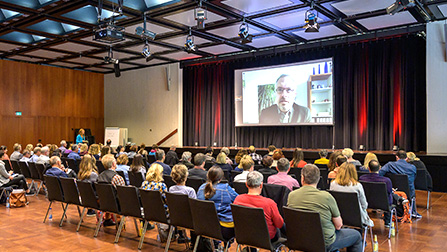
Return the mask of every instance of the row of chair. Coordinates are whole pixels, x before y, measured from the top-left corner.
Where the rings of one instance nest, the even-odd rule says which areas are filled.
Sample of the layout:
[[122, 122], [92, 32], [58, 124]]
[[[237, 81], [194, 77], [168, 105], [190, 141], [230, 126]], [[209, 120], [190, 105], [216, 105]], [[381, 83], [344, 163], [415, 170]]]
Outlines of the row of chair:
[[9, 171], [12, 169], [14, 173], [24, 175], [25, 178], [31, 180], [30, 187], [35, 187], [35, 182], [39, 182], [34, 195], [37, 195], [40, 191], [43, 185], [43, 176], [45, 171], [45, 167], [43, 163], [38, 163], [19, 161], [12, 160], [10, 161], [12, 166], [11, 168], [9, 162], [5, 162], [6, 170]]

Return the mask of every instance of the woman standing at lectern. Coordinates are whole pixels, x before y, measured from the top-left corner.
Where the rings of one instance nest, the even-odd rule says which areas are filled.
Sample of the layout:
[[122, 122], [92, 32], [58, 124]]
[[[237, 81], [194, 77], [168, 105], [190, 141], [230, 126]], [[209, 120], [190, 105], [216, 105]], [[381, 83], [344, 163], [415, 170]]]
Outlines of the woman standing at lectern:
[[83, 143], [84, 140], [85, 142], [85, 133], [84, 129], [81, 128], [78, 133], [78, 134], [76, 138], [76, 144]]

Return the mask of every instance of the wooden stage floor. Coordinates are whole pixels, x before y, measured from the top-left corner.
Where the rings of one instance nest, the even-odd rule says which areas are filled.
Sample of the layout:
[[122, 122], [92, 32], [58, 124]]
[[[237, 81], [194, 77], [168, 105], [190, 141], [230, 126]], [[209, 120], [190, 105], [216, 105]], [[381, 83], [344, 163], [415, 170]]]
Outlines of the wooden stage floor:
[[[7, 209], [4, 205], [0, 205], [0, 251], [133, 251], [137, 251], [138, 239], [132, 220], [127, 222], [127, 230], [122, 233], [119, 243], [114, 244], [115, 232], [115, 227], [101, 228], [97, 238], [93, 238], [96, 221], [96, 217], [87, 217], [79, 232], [75, 232], [79, 217], [75, 206], [70, 206], [67, 212], [68, 220], [63, 222], [63, 226], [59, 227], [58, 222], [62, 213], [61, 204], [53, 204], [53, 220], [42, 223], [48, 203], [43, 194], [36, 197], [29, 197], [29, 205], [25, 207]], [[378, 237], [380, 251], [446, 251], [447, 245], [447, 193], [432, 193], [431, 207], [429, 211], [425, 209], [427, 192], [417, 191], [418, 209], [423, 218], [411, 224], [399, 224], [399, 233], [388, 241], [387, 236], [387, 231], [378, 217], [371, 213], [375, 224], [374, 232]], [[156, 241], [156, 233], [155, 229], [147, 232], [142, 251], [164, 251], [164, 245]], [[171, 243], [172, 251], [185, 251], [185, 244]], [[372, 251], [370, 240], [365, 251]], [[237, 251], [234, 244], [229, 251]]]

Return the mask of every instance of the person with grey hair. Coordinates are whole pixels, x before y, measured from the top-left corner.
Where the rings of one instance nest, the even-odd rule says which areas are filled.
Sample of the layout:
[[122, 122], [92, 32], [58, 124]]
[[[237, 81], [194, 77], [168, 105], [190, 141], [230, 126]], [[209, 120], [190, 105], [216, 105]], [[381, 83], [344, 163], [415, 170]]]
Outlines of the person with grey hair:
[[16, 144], [15, 146], [14, 144], [14, 152], [11, 154], [10, 159], [11, 160], [15, 161], [19, 161], [23, 156], [21, 152], [22, 150], [22, 148], [20, 144]]
[[194, 177], [195, 178], [200, 178], [206, 180], [207, 180], [207, 172], [204, 167], [206, 159], [205, 155], [202, 153], [197, 153], [194, 158], [194, 168], [189, 169], [188, 172], [189, 173], [188, 178]]
[[288, 207], [303, 210], [318, 212], [320, 215], [321, 225], [324, 237], [326, 249], [328, 251], [335, 251], [346, 247], [348, 252], [358, 252], [362, 251], [362, 238], [360, 233], [354, 229], [346, 228], [342, 228], [343, 222], [336, 201], [330, 193], [326, 191], [318, 190], [316, 187], [320, 177], [320, 172], [318, 167], [311, 164], [306, 164], [302, 170], [301, 175], [302, 188], [291, 192], [288, 198]]
[[45, 165], [50, 165], [49, 151], [49, 147], [46, 146], [41, 148], [41, 154], [37, 160], [36, 159], [36, 163], [41, 163]]
[[320, 159], [315, 160], [314, 163], [315, 164], [326, 164], [326, 166], [329, 162], [329, 159], [327, 159], [328, 153], [329, 152], [325, 149], [321, 149], [319, 152]]
[[268, 179], [268, 184], [285, 185], [289, 190], [293, 191], [293, 187], [300, 187], [300, 186], [297, 180], [288, 175], [288, 171], [290, 170], [290, 163], [288, 159], [286, 158], [280, 158], [277, 163], [277, 167], [276, 168], [278, 171], [278, 173], [274, 175], [269, 176]]
[[183, 152], [182, 157], [179, 163], [184, 165], [189, 169], [194, 167], [194, 164], [191, 163], [192, 157], [192, 153], [188, 151], [184, 151], [186, 152]]
[[67, 172], [67, 169], [62, 165], [60, 157], [54, 156], [49, 160], [49, 164], [52, 166], [45, 172], [45, 175], [49, 176], [62, 177], [67, 178], [68, 176], [66, 172]]
[[179, 163], [179, 159], [177, 154], [176, 151], [176, 147], [175, 145], [171, 145], [170, 149], [166, 154], [165, 163], [171, 166], [171, 167], [178, 163]]
[[171, 167], [168, 165], [164, 163], [165, 158], [165, 154], [164, 150], [160, 149], [158, 149], [155, 154], [156, 161], [153, 163], [151, 165], [155, 163], [160, 164], [163, 168], [163, 174], [166, 175], [170, 175], [171, 173]]
[[228, 147], [222, 147], [221, 152], [223, 152], [226, 156], [226, 162], [227, 164], [232, 165], [233, 163], [233, 162], [229, 157], [230, 152]]
[[67, 150], [66, 146], [67, 148], [67, 144], [65, 140], [61, 140], [59, 150], [60, 148], [62, 154], [63, 153]]
[[234, 204], [239, 205], [250, 207], [259, 208], [263, 208], [265, 217], [268, 228], [271, 241], [274, 242], [278, 240], [279, 234], [278, 229], [283, 228], [284, 224], [283, 219], [280, 214], [278, 208], [276, 204], [272, 199], [264, 197], [260, 195], [262, 190], [263, 184], [263, 176], [260, 172], [256, 171], [250, 171], [247, 176], [246, 185], [248, 189], [248, 194], [241, 194], [236, 197]]

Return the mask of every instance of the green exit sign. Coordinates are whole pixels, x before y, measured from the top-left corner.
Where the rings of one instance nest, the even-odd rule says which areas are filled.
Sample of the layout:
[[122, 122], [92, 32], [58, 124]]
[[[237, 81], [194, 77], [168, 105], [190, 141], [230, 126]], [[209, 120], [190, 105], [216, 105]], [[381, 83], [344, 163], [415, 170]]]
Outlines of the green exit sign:
[[15, 114], [17, 116], [22, 116], [22, 112], [20, 111], [16, 111]]

